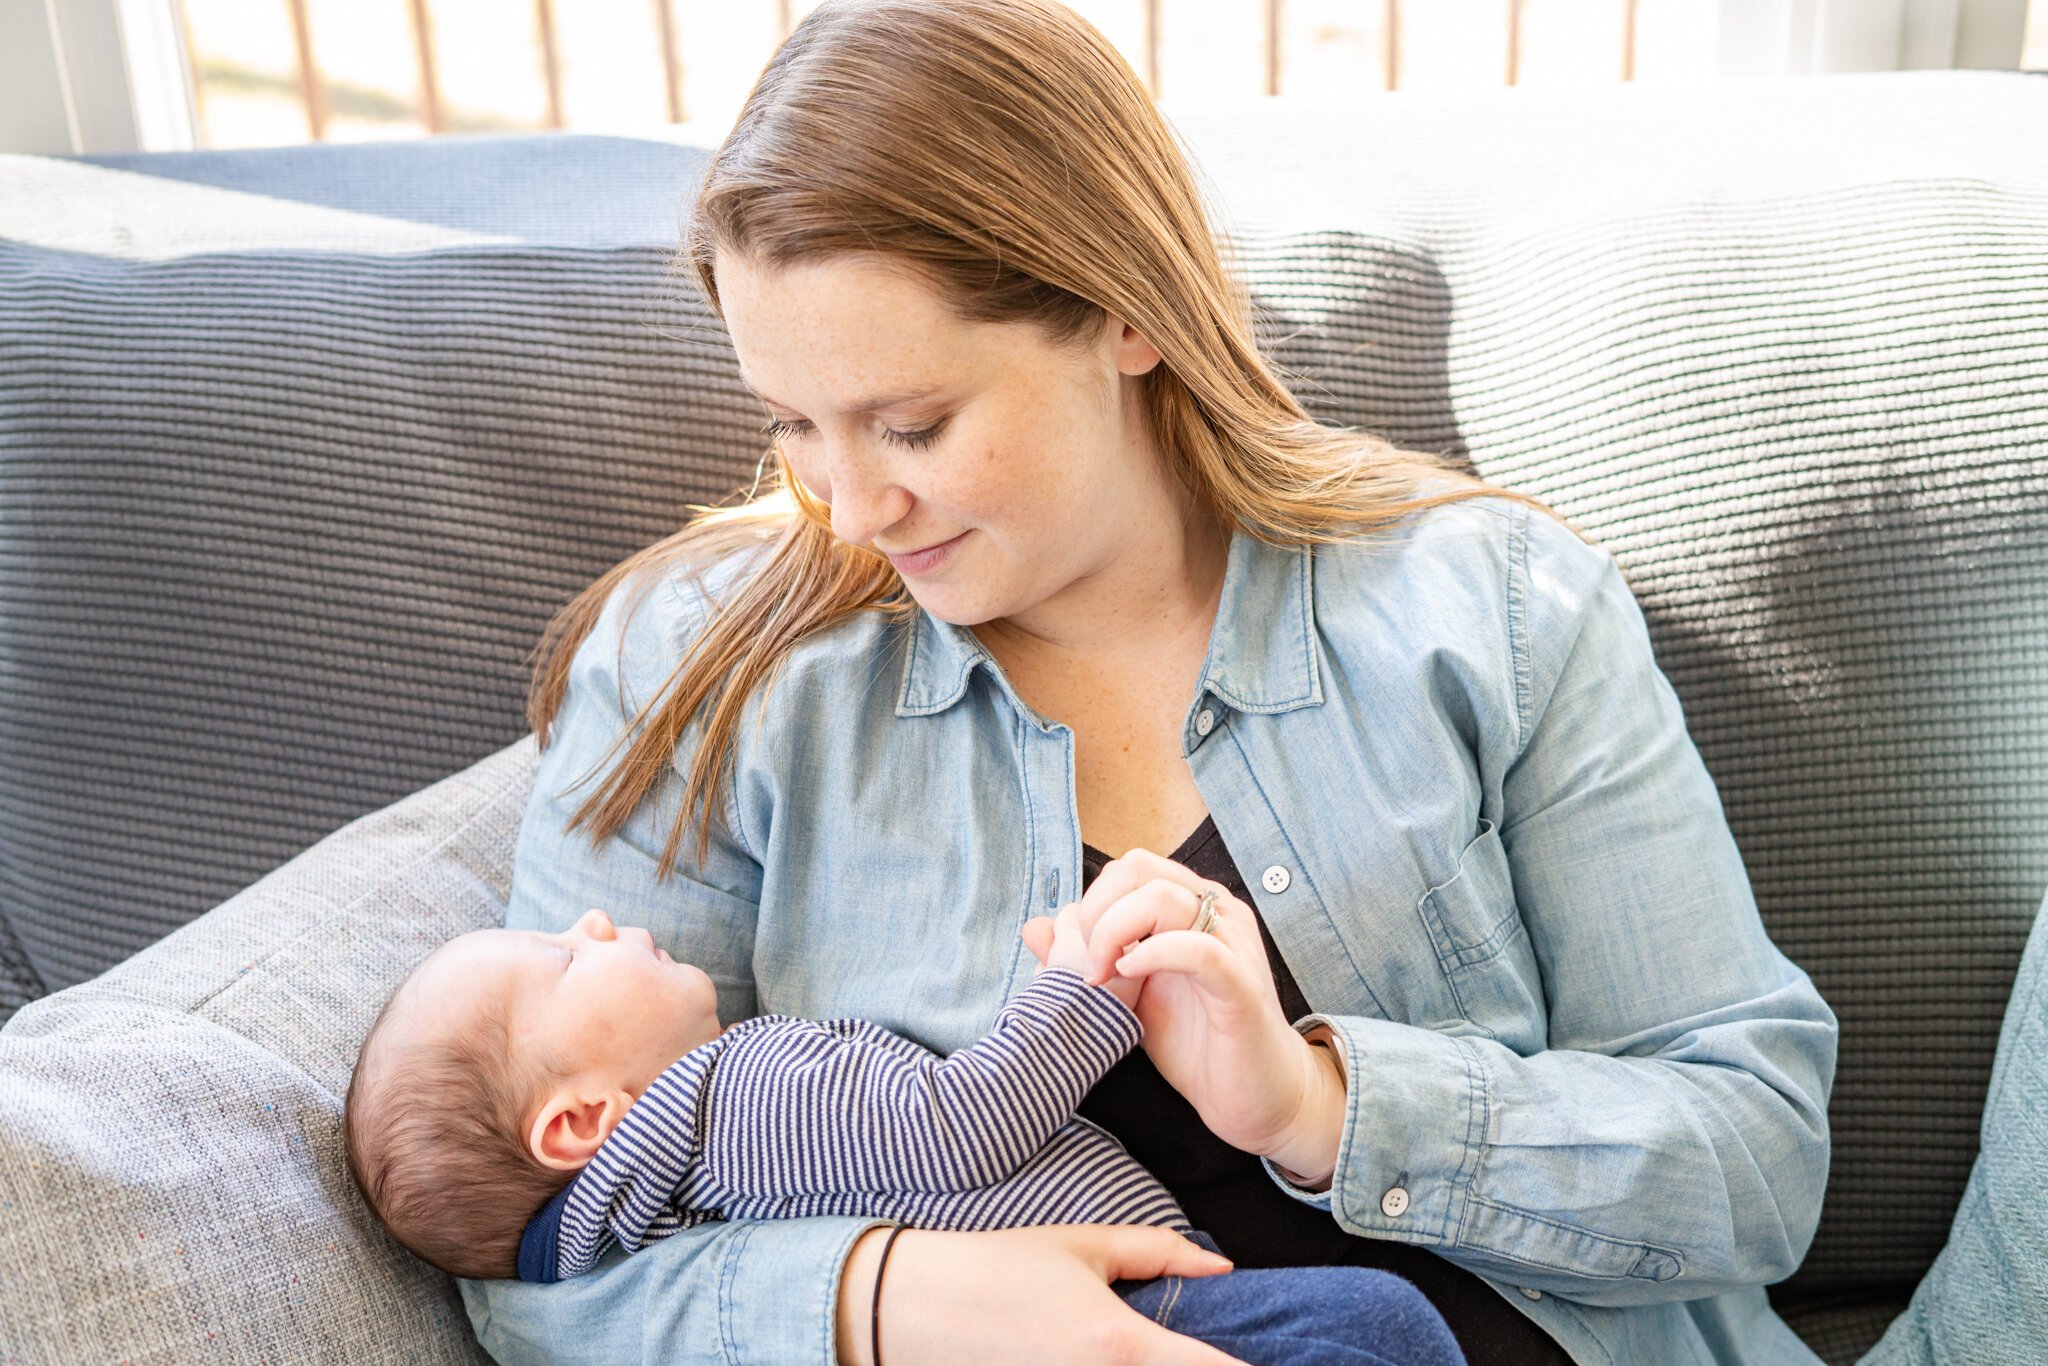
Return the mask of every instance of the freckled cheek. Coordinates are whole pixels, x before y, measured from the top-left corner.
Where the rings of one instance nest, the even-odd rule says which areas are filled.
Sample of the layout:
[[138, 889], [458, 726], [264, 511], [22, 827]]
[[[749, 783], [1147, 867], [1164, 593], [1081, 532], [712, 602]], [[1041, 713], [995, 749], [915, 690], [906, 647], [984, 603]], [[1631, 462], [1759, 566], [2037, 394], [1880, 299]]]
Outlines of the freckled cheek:
[[949, 501], [964, 512], [971, 510], [990, 516], [1034, 515], [1043, 507], [1048, 493], [1057, 494], [1070, 477], [1067, 467], [1073, 449], [1061, 424], [1041, 422], [1016, 422], [982, 434], [927, 485], [931, 499]]
[[784, 458], [790, 472], [798, 482], [816, 498], [830, 502], [829, 482], [824, 479], [821, 471], [809, 462], [784, 456]]

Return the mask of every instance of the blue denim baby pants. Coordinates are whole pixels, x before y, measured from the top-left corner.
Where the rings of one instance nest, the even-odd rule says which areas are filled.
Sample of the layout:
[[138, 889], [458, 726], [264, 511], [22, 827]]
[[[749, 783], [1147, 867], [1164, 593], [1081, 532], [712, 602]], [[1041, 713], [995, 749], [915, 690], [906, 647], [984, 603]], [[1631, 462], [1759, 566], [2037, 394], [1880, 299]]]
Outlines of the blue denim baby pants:
[[[1118, 1280], [1111, 1285], [1133, 1308], [1171, 1330], [1202, 1341], [1255, 1366], [1466, 1366], [1465, 1359], [1444, 1317], [1412, 1283], [1392, 1273], [1371, 1268], [1310, 1266], [1237, 1270], [1209, 1277], [1168, 1276], [1146, 1281]], [[1195, 1230], [1187, 1236], [1211, 1251], [1221, 1251], [1207, 1234]]]

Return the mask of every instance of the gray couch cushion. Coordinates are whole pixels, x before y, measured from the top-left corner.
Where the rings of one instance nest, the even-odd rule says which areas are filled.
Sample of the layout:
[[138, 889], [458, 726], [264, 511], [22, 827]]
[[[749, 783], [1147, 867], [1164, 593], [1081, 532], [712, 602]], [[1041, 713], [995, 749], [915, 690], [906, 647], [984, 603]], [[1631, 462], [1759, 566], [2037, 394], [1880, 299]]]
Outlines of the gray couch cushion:
[[2003, 1025], [1983, 1117], [1979, 1151], [1946, 1245], [1913, 1294], [1911, 1302], [1867, 1358], [1864, 1366], [1938, 1366], [1950, 1362], [1984, 1366], [2037, 1366], [2048, 1361], [2048, 1131], [2043, 1122], [2048, 1113], [2048, 901], [2044, 904], [2032, 928]]
[[203, 911], [347, 820], [402, 796], [524, 735], [525, 658], [551, 612], [604, 569], [750, 481], [759, 420], [746, 403], [723, 331], [667, 267], [699, 150], [614, 138], [490, 138], [407, 144], [72, 159], [0, 156], [0, 762], [0, 914], [43, 990], [83, 981]]
[[0, 1032], [0, 1206], [8, 1211], [0, 1358], [26, 1363], [334, 1360], [352, 1362], [486, 1361], [450, 1279], [407, 1254], [377, 1226], [345, 1174], [339, 1106], [362, 1035], [394, 985], [427, 952], [453, 935], [503, 920], [515, 830], [532, 780], [535, 752], [530, 736], [423, 791], [341, 829], [209, 913], [92, 982], [29, 1003]]

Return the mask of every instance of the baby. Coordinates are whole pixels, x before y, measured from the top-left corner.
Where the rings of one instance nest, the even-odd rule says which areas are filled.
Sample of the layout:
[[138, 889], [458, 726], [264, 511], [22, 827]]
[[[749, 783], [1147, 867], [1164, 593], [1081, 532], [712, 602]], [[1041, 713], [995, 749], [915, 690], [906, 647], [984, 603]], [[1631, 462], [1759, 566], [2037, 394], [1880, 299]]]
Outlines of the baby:
[[[1185, 1294], [1182, 1276], [1114, 1281], [1110, 1288], [1141, 1314], [1260, 1366], [1465, 1366], [1448, 1324], [1417, 1287], [1389, 1272], [1358, 1266], [1232, 1271], [1212, 1238], [1192, 1227], [1171, 1193], [1109, 1134], [1073, 1114], [1083, 1097], [1143, 1036], [1134, 1005], [1142, 980], [1117, 976], [1091, 987], [1077, 909], [1069, 904], [1054, 919], [1051, 943], [1033, 943], [1040, 969], [979, 1041], [946, 1058], [868, 1022], [763, 1015], [720, 1029], [711, 979], [595, 909], [561, 935], [491, 928], [458, 937], [428, 956], [397, 989], [368, 1031], [343, 1109], [349, 1172], [386, 1228], [415, 1254], [457, 1276], [552, 1282], [588, 1271], [614, 1243], [630, 1252], [703, 1220], [859, 1213], [928, 1229], [990, 1229], [1061, 1223], [1159, 1224], [1204, 1247], [1213, 1264], [1186, 1274], [1245, 1283], [1218, 1297]], [[1277, 1315], [1262, 1295], [1262, 1277], [1308, 1278], [1297, 1309]]]
[[367, 1033], [343, 1111], [350, 1174], [393, 1237], [425, 1260], [460, 1277], [551, 1281], [586, 1272], [615, 1240], [629, 1252], [705, 1219], [855, 1214], [892, 1218], [917, 1228], [982, 1229], [1058, 1223], [1146, 1223], [1172, 1227], [1214, 1252], [1163, 1185], [1105, 1132], [1073, 1114], [1089, 1090], [1143, 1035], [1132, 1006], [1142, 982], [1119, 977], [1087, 986], [1084, 940], [1071, 904], [1056, 917], [1052, 942], [1032, 982], [1002, 1009], [989, 1035], [947, 1059], [869, 1022], [762, 1015], [721, 1029], [710, 977], [595, 909], [561, 935], [488, 928], [455, 938], [427, 957], [394, 993]]

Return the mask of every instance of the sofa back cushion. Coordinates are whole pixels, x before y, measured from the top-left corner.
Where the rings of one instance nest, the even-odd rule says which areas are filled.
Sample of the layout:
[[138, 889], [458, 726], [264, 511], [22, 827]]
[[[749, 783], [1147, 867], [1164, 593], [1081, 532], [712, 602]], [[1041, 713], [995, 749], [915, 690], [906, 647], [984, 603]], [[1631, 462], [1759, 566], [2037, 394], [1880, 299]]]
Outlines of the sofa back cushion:
[[0, 919], [42, 990], [82, 982], [199, 914], [331, 831], [524, 735], [525, 660], [551, 613], [607, 568], [748, 483], [759, 443], [723, 330], [670, 268], [687, 188], [708, 152], [625, 138], [498, 137], [85, 159], [0, 156], [0, 747]]
[[2048, 1359], [2048, 1127], [2042, 1123], [2048, 1112], [2048, 902], [2044, 902], [2028, 940], [2003, 1024], [1980, 1130], [1980, 1148], [1945, 1247], [1901, 1314], [1865, 1360], [1864, 1366], [1935, 1366], [1939, 1363], [1980, 1363], [1984, 1366], [2037, 1366]]

